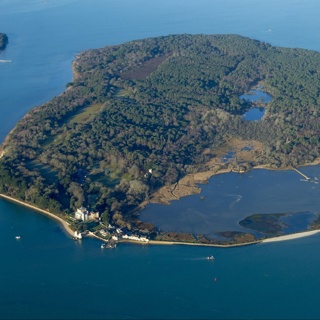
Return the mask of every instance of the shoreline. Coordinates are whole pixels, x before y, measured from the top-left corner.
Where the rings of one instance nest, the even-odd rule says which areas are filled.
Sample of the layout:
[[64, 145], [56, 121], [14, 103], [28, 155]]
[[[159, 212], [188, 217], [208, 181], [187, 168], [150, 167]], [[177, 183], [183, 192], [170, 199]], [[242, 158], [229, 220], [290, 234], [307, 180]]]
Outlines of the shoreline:
[[320, 230], [309, 230], [301, 232], [274, 237], [265, 239], [260, 242], [265, 243], [276, 242], [292, 240], [304, 237], [306, 237], [314, 235], [320, 232]]
[[[130, 243], [142, 245], [181, 245], [196, 246], [209, 247], [226, 248], [239, 247], [257, 244], [262, 243], [268, 243], [285, 241], [297, 239], [304, 237], [311, 236], [320, 233], [320, 229], [315, 230], [309, 230], [301, 232], [285, 235], [263, 239], [245, 243], [231, 244], [213, 244], [185, 242], [168, 241], [152, 240], [148, 242], [143, 242], [132, 240], [120, 240], [119, 243]], [[74, 231], [70, 228], [70, 224], [66, 221], [59, 217], [53, 214], [48, 211], [41, 209], [29, 204], [6, 195], [0, 193], [0, 198], [10, 201], [33, 210], [37, 212], [45, 215], [60, 223], [65, 231], [70, 237], [74, 237]], [[109, 242], [105, 239], [91, 232], [90, 231], [87, 237], [92, 237], [104, 242]]]
[[0, 194], [0, 198], [2, 198], [28, 208], [43, 214], [47, 216], [60, 223], [65, 231], [66, 231], [66, 233], [72, 237], [74, 236], [74, 231], [70, 228], [70, 224], [66, 221], [52, 213], [49, 213], [51, 212], [39, 208], [22, 201], [16, 199], [12, 197], [2, 194]]
[[320, 164], [320, 158], [316, 158], [314, 161], [299, 165], [295, 167], [271, 168], [269, 164], [263, 164], [254, 166], [248, 170], [242, 171], [238, 171], [231, 168], [224, 168], [217, 170], [212, 169], [206, 171], [189, 174], [179, 180], [178, 182], [168, 186], [161, 187], [158, 191], [153, 194], [149, 200], [142, 202], [139, 206], [140, 210], [144, 209], [146, 205], [150, 203], [161, 204], [165, 204], [170, 205], [172, 201], [179, 200], [184, 197], [187, 196], [201, 193], [202, 188], [201, 187], [202, 184], [207, 184], [210, 178], [216, 175], [234, 172], [235, 173], [243, 174], [257, 169], [261, 169], [273, 171], [295, 171], [301, 175], [298, 169], [307, 166], [314, 166]]

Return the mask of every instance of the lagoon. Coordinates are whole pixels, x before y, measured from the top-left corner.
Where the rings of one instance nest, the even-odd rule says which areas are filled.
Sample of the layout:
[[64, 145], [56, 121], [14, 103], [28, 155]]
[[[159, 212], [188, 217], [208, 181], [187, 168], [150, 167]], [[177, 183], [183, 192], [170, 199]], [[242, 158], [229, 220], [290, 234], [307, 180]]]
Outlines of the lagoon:
[[[296, 172], [291, 170], [273, 171], [262, 169], [255, 169], [245, 173], [224, 173], [215, 175], [209, 179], [208, 184], [199, 185], [202, 190], [200, 194], [188, 196], [176, 201], [172, 201], [170, 205], [156, 204], [149, 204], [141, 213], [141, 220], [153, 223], [163, 231], [176, 231], [197, 234], [204, 234], [213, 238], [223, 231], [234, 231], [251, 232], [237, 223], [251, 214], [287, 213], [299, 214], [301, 224], [299, 228], [293, 219], [285, 219], [289, 223], [288, 230], [302, 231], [306, 226], [304, 219], [311, 221], [317, 217], [320, 205], [319, 192], [320, 166], [301, 167], [301, 171], [310, 174], [311, 180], [307, 181]], [[202, 196], [207, 200], [201, 200]]]

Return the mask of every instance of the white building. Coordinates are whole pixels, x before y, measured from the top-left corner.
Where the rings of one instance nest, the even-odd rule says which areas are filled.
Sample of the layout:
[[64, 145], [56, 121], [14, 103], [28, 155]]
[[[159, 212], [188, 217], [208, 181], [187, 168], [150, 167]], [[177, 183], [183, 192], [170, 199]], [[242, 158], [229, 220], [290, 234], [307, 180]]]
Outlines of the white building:
[[87, 209], [83, 207], [80, 208], [79, 207], [75, 213], [75, 218], [79, 220], [87, 221], [89, 217], [89, 213]]
[[75, 213], [75, 218], [79, 220], [85, 221], [93, 219], [99, 219], [99, 212], [89, 212], [86, 208], [82, 207], [80, 209], [79, 207]]
[[78, 239], [82, 239], [82, 234], [79, 232], [75, 231], [74, 236], [74, 237]]
[[122, 238], [125, 239], [144, 242], [149, 242], [149, 238], [148, 240], [146, 237], [141, 237], [133, 235], [129, 236], [130, 235], [123, 235]]

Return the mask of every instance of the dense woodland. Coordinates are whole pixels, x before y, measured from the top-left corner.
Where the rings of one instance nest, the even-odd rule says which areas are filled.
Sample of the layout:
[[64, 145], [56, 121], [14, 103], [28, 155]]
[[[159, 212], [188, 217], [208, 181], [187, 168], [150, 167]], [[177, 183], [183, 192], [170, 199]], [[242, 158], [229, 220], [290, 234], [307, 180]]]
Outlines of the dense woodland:
[[8, 44], [8, 38], [6, 34], [2, 33], [0, 33], [0, 50], [1, 50], [5, 49], [7, 44]]
[[[295, 166], [312, 161], [320, 155], [319, 129], [320, 105], [320, 53], [312, 51], [274, 47], [269, 44], [234, 35], [173, 35], [164, 37], [146, 39], [84, 52], [73, 62], [74, 80], [68, 84], [65, 92], [49, 102], [30, 111], [17, 125], [1, 146], [5, 152], [0, 162], [0, 192], [4, 193], [58, 214], [72, 214], [75, 209], [82, 205], [101, 212], [104, 221], [131, 228], [149, 228], [137, 220], [136, 209], [164, 184], [172, 184], [188, 173], [205, 170], [205, 164], [215, 156], [215, 151], [232, 138], [249, 139], [263, 142], [264, 148], [249, 165], [268, 164], [274, 168]], [[260, 83], [273, 97], [263, 120], [258, 122], [246, 122], [241, 115], [252, 106], [238, 97]]]

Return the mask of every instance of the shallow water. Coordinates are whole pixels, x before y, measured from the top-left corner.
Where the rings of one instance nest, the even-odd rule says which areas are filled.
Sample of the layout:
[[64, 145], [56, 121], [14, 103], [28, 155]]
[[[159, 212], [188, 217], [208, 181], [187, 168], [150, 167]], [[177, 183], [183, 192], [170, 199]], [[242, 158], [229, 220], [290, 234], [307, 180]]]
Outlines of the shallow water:
[[[305, 211], [317, 212], [320, 206], [319, 185], [315, 179], [320, 179], [320, 166], [300, 168], [300, 170], [312, 177], [312, 181], [306, 181], [296, 172], [291, 170], [281, 171], [272, 171], [264, 169], [255, 169], [246, 173], [227, 173], [216, 175], [210, 178], [207, 184], [199, 185], [202, 189], [201, 194], [188, 196], [176, 201], [172, 201], [170, 205], [150, 204], [141, 212], [141, 220], [153, 223], [163, 231], [176, 231], [212, 235], [218, 232], [235, 230], [244, 232], [248, 230], [239, 225], [239, 221], [252, 214], [285, 213], [291, 212], [293, 213]], [[207, 198], [203, 201], [201, 197]]]

